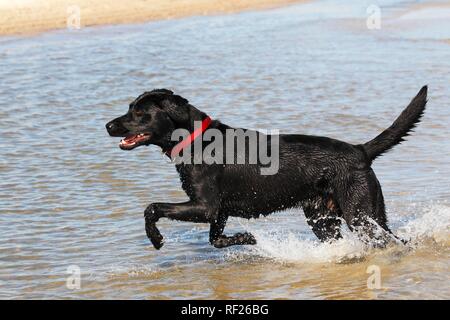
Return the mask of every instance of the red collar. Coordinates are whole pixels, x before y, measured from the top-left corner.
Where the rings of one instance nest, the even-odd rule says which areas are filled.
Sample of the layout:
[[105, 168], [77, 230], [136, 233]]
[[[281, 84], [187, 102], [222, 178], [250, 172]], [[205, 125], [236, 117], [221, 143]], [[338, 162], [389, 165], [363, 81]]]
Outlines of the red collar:
[[210, 125], [212, 120], [208, 115], [202, 122], [201, 127], [200, 127], [196, 129], [188, 136], [180, 142], [174, 146], [173, 150], [169, 150], [165, 153], [172, 159], [179, 155], [180, 152], [189, 145], [193, 143], [195, 139], [205, 132]]

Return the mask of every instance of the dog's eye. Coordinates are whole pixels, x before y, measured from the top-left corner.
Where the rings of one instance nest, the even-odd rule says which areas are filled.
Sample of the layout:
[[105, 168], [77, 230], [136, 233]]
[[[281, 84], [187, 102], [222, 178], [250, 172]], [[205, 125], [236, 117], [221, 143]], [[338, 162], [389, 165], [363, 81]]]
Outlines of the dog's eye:
[[143, 111], [136, 111], [135, 114], [136, 116], [141, 117], [145, 114], [144, 113]]

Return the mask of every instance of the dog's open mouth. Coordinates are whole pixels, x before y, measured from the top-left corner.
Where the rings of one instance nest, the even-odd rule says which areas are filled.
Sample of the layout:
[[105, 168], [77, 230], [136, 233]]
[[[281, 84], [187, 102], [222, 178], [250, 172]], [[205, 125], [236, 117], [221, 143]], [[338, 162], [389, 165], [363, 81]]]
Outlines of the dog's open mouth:
[[139, 133], [141, 134], [137, 134], [128, 136], [120, 141], [119, 146], [122, 149], [126, 150], [130, 150], [136, 148], [136, 147], [144, 144], [149, 140], [151, 135], [147, 133]]

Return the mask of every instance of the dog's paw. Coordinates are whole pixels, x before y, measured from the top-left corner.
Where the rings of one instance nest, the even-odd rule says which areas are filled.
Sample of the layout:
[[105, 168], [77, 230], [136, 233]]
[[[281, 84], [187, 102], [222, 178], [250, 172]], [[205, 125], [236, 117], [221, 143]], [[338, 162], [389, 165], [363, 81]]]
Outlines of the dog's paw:
[[242, 234], [241, 233], [241, 238], [242, 244], [255, 245], [256, 245], [257, 242], [256, 239], [251, 233], [246, 232]]
[[211, 242], [214, 247], [217, 248], [223, 248], [229, 246], [229, 238], [223, 235], [221, 236], [220, 236], [216, 239]]
[[160, 234], [159, 236], [155, 238], [151, 238], [150, 240], [152, 243], [155, 249], [159, 250], [163, 247], [164, 243], [163, 238]]
[[254, 245], [257, 243], [255, 237], [250, 233], [245, 232], [247, 233], [238, 233], [230, 237], [228, 237], [224, 235], [219, 236], [218, 238], [211, 242], [215, 248], [222, 248], [235, 245]]
[[153, 245], [155, 249], [159, 250], [164, 244], [163, 237], [156, 226], [155, 223], [148, 223], [146, 220], [146, 225], [145, 227], [147, 236]]

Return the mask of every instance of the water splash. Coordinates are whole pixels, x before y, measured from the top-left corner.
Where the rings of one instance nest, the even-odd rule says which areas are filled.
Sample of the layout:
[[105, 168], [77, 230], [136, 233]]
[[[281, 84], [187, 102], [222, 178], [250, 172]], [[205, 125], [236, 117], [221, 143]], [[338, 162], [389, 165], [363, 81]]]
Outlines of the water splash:
[[262, 257], [271, 258], [279, 261], [288, 262], [302, 262], [317, 263], [340, 262], [356, 260], [363, 258], [366, 254], [366, 246], [352, 235], [345, 235], [344, 238], [332, 243], [322, 243], [317, 240], [304, 239], [298, 238], [298, 236], [291, 232], [286, 235], [279, 235], [271, 237], [257, 232], [256, 237], [258, 241], [258, 245], [251, 250]]
[[[332, 243], [322, 243], [317, 240], [306, 239], [302, 234], [281, 229], [269, 231], [251, 224], [244, 224], [245, 229], [254, 234], [257, 240], [257, 245], [239, 253], [235, 252], [229, 255], [236, 259], [239, 255], [261, 257], [284, 263], [342, 263], [357, 262], [366, 259], [372, 254], [381, 255], [385, 254], [389, 255], [392, 250], [371, 249], [357, 238], [355, 234], [343, 227], [343, 238]], [[445, 204], [435, 204], [421, 209], [402, 226], [393, 231], [400, 237], [409, 240], [407, 246], [398, 243], [396, 250], [404, 251], [405, 254], [417, 248], [430, 245], [429, 240], [444, 246], [449, 245], [450, 233], [450, 206]]]
[[424, 208], [420, 214], [416, 214], [413, 218], [407, 221], [405, 225], [398, 228], [397, 233], [401, 238], [409, 239], [412, 246], [420, 246], [430, 241], [430, 240], [439, 245], [446, 246], [450, 244], [450, 205], [446, 204], [434, 204]]

